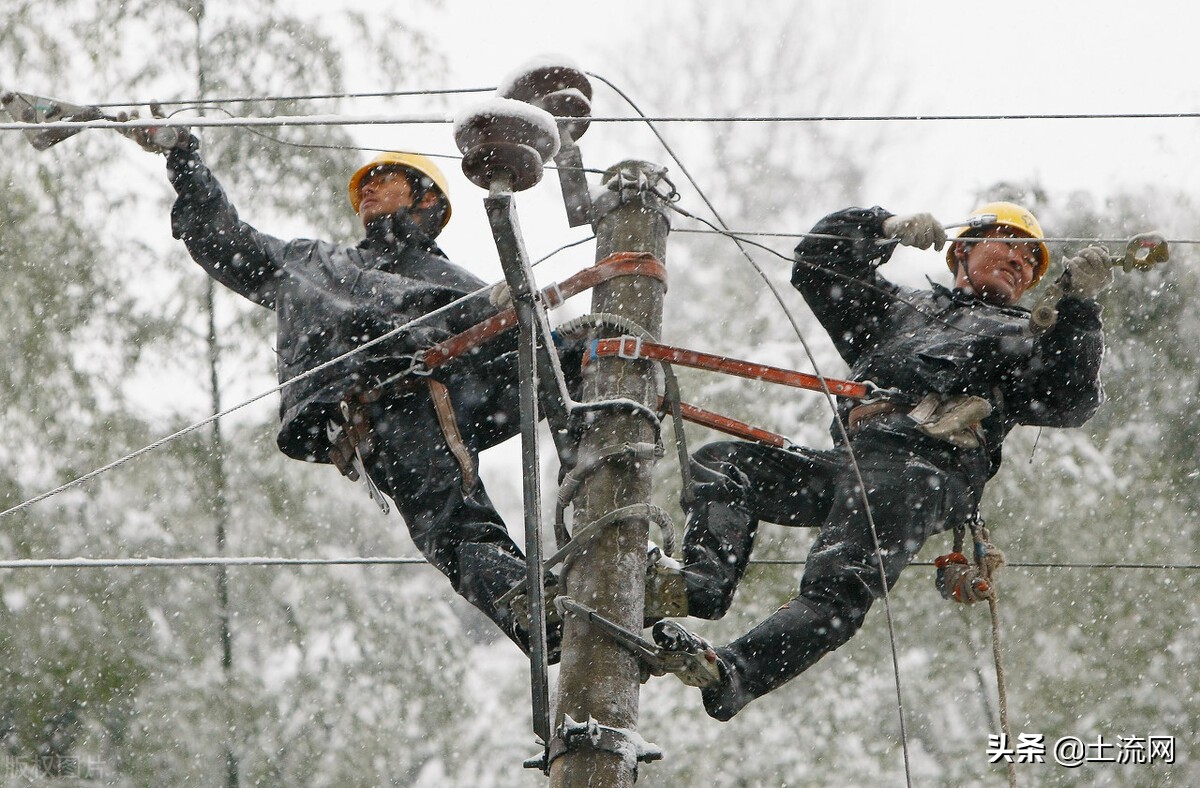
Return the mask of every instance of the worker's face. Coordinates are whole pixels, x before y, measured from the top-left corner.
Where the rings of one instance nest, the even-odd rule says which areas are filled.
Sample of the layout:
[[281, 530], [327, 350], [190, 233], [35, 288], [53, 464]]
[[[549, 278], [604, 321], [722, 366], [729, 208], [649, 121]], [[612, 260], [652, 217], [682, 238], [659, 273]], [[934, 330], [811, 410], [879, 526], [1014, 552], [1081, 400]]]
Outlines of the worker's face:
[[980, 240], [970, 243], [960, 243], [956, 253], [958, 264], [956, 283], [958, 287], [971, 291], [988, 303], [1004, 306], [1014, 305], [1031, 285], [1034, 273], [1040, 261], [1040, 248], [1037, 241], [1021, 242], [988, 239], [1021, 239], [1030, 237], [1012, 228], [995, 225], [977, 236]]
[[407, 176], [403, 171], [396, 169], [383, 169], [367, 175], [360, 184], [359, 191], [360, 197], [359, 216], [365, 226], [378, 217], [392, 214], [402, 209], [412, 210], [413, 192]]

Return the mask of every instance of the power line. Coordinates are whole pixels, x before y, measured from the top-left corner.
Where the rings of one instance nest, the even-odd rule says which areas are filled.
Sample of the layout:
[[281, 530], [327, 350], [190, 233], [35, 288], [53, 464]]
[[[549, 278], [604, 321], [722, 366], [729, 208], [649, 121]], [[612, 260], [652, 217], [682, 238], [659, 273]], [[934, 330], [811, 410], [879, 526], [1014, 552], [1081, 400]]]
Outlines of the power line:
[[[794, 239], [810, 238], [832, 240], [859, 240], [851, 237], [817, 233], [752, 231], [727, 231], [699, 228], [673, 228], [672, 233], [681, 233], [711, 235], [732, 235], [740, 237], [772, 237]], [[1125, 244], [1130, 238], [1062, 237], [1045, 237], [1036, 240], [1046, 243], [1102, 243]], [[1200, 239], [1165, 239], [1169, 245], [1191, 245], [1200, 244]], [[1026, 243], [1029, 239], [1015, 238], [991, 238], [987, 240], [1008, 243]], [[947, 243], [957, 240], [949, 237]], [[687, 214], [681, 214], [691, 219]]]
[[[1114, 562], [1021, 562], [1005, 561], [1004, 568], [1039, 569], [1119, 569], [1142, 570], [1174, 570], [1195, 571], [1200, 570], [1200, 563], [1136, 563]], [[767, 565], [805, 565], [804, 559], [751, 559], [750, 564]], [[933, 561], [913, 561], [908, 566], [935, 566]]]
[[51, 121], [35, 123], [13, 122], [0, 123], [0, 130], [78, 130], [98, 128], [120, 129], [143, 128], [266, 127], [311, 126], [402, 125], [449, 124], [454, 122], [455, 118], [442, 114], [424, 114], [390, 115], [386, 114], [353, 116], [334, 114], [287, 115], [279, 116], [218, 118], [206, 117], [139, 118], [122, 121], [104, 119], [87, 121]]
[[[138, 558], [65, 558], [0, 560], [0, 569], [58, 569], [163, 568], [229, 566], [256, 567], [372, 565], [411, 566], [430, 566], [423, 557], [365, 556], [353, 556], [337, 558], [296, 558], [253, 556], [192, 556], [175, 558], [150, 557]], [[1053, 562], [1005, 562], [1005, 568], [1028, 569], [1079, 569], [1096, 570], [1103, 569], [1199, 571], [1200, 563]], [[806, 559], [779, 558], [775, 559], [750, 559], [749, 564], [760, 566], [805, 566]], [[913, 561], [910, 566], [934, 567], [933, 561]]]
[[233, 566], [312, 566], [345, 565], [429, 565], [426, 559], [418, 557], [351, 557], [323, 559], [319, 558], [290, 558], [245, 556], [241, 557], [211, 557], [200, 556], [175, 558], [121, 558], [91, 559], [85, 558], [0, 560], [0, 569], [13, 569], [104, 568], [159, 568]]
[[453, 88], [364, 92], [350, 92], [272, 96], [261, 96], [181, 99], [99, 103], [89, 105], [99, 108], [134, 107], [155, 104], [166, 106], [174, 106], [198, 104], [221, 104], [267, 102], [344, 99], [407, 97], [418, 96], [481, 93], [495, 91], [495, 86], [487, 87]]
[[[1042, 120], [1151, 120], [1200, 118], [1200, 112], [1178, 113], [1067, 113], [1007, 115], [839, 115], [789, 116], [660, 116], [654, 117], [592, 116], [587, 119], [591, 123], [798, 123], [847, 122], [940, 122], [963, 121]], [[220, 126], [330, 126], [429, 124], [452, 124], [457, 118], [441, 114], [368, 115], [317, 114], [225, 119], [201, 117], [185, 119], [139, 119], [122, 122], [125, 127]], [[91, 121], [55, 121], [36, 124], [40, 128], [66, 130], [93, 128], [110, 128], [118, 122], [104, 120]], [[34, 123], [1, 123], [0, 130], [28, 130]], [[556, 120], [567, 122], [579, 120], [573, 117], [556, 116]]]
[[1055, 120], [1135, 120], [1190, 119], [1200, 118], [1200, 112], [1158, 112], [1154, 113], [1097, 113], [987, 114], [839, 115], [694, 116], [679, 115], [640, 118], [626, 117], [606, 117], [592, 118], [593, 121], [618, 123], [631, 122], [684, 123], [812, 123], [835, 122], [917, 122]]
[[[28, 508], [40, 502], [79, 485], [178, 439], [285, 388], [300, 382], [355, 355], [395, 337], [418, 322], [452, 309], [466, 300], [490, 290], [495, 284], [485, 284], [482, 288], [416, 318], [388, 332], [254, 396], [246, 400], [168, 435], [101, 467], [97, 468], [55, 488], [35, 496], [0, 512], [0, 519]], [[537, 265], [563, 251], [593, 239], [595, 235], [566, 243], [535, 261], [532, 265]]]
[[[894, 621], [880, 540], [857, 457], [841, 420], [834, 419], [844, 443], [848, 461], [862, 493], [863, 513], [867, 522], [879, 568], [884, 609], [891, 650], [903, 760], [907, 786], [912, 787], [911, 766]], [[837, 408], [834, 399], [799, 323], [785, 301], [780, 291], [746, 249], [746, 245], [756, 243], [730, 236], [741, 254], [772, 294], [790, 323], [805, 354], [821, 382], [823, 396], [831, 411], [836, 414]], [[680, 168], [720, 226], [710, 225], [729, 234], [729, 225], [655, 125], [629, 96], [611, 81], [599, 75], [592, 75], [599, 79], [626, 101], [648, 127]], [[667, 200], [666, 205], [677, 211], [682, 210]]]

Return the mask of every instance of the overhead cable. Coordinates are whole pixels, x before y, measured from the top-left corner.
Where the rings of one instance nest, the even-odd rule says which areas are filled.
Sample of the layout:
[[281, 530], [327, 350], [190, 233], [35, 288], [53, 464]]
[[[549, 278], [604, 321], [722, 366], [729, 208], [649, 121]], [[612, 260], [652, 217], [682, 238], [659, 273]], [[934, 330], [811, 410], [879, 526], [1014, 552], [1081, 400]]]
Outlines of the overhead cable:
[[204, 98], [118, 102], [109, 102], [89, 105], [100, 108], [131, 107], [155, 104], [165, 106], [173, 106], [197, 104], [222, 104], [268, 102], [345, 99], [406, 97], [419, 96], [482, 93], [495, 91], [495, 86], [483, 87], [401, 90], [369, 92], [350, 92], [290, 95]]
[[[127, 455], [52, 489], [0, 512], [0, 519], [30, 507], [37, 503], [88, 481], [104, 473], [176, 440], [285, 388], [295, 384], [376, 345], [387, 341], [400, 334], [416, 323], [454, 308], [462, 302], [490, 290], [495, 284], [486, 284], [479, 289], [387, 332], [379, 337], [369, 341], [244, 401], [179, 430]], [[554, 256], [560, 252], [594, 239], [595, 235], [564, 244], [530, 265], [536, 265]]]
[[[871, 506], [866, 494], [866, 486], [854, 451], [840, 419], [834, 419], [842, 438], [848, 460], [862, 495], [863, 513], [867, 522], [879, 568], [885, 616], [890, 644], [899, 722], [899, 729], [906, 783], [911, 788], [913, 784], [894, 619], [880, 541]], [[831, 411], [836, 414], [837, 408], [829, 388], [797, 319], [789, 308], [780, 291], [746, 249], [747, 242], [730, 235], [741, 254], [772, 294], [790, 323], [805, 354], [821, 382], [824, 398]], [[654, 124], [626, 93], [606, 78], [589, 72], [624, 99], [647, 125], [679, 167], [721, 227], [728, 235], [729, 225]], [[667, 205], [676, 210], [677, 206], [668, 201]]]
[[[729, 231], [707, 228], [673, 228], [672, 233], [681, 233], [711, 235], [731, 235], [744, 238], [751, 237], [773, 237], [793, 239], [805, 239], [805, 238], [852, 241], [857, 239], [851, 237], [817, 233], [752, 231]], [[1102, 243], [1125, 244], [1130, 238], [1064, 237], [1045, 237], [1036, 240], [1046, 243]], [[1169, 245], [1200, 244], [1200, 239], [1165, 239]], [[1008, 243], [1026, 243], [1029, 239], [1017, 238], [988, 238], [989, 241]], [[688, 214], [680, 214], [688, 218], [696, 218]], [[948, 243], [958, 239], [948, 238]]]
[[[165, 568], [184, 567], [239, 566], [248, 567], [374, 565], [416, 566], [429, 565], [424, 557], [352, 556], [336, 558], [293, 558], [262, 556], [191, 556], [174, 558], [161, 557], [9, 559], [0, 561], [0, 569]], [[1063, 562], [1005, 562], [1005, 568], [1030, 569], [1111, 569], [1200, 571], [1200, 563]], [[751, 558], [748, 563], [759, 566], [804, 566], [807, 560], [785, 558], [773, 559]], [[934, 561], [912, 561], [909, 566], [935, 567]]]
[[[657, 117], [589, 116], [589, 123], [776, 123], [970, 121], [1029, 120], [1148, 120], [1200, 118], [1200, 113], [1107, 113], [996, 115], [865, 115], [783, 116], [661, 116]], [[361, 115], [323, 114], [247, 117], [232, 120], [202, 117], [183, 119], [136, 119], [123, 122], [124, 126], [157, 128], [177, 126], [192, 127], [227, 126], [265, 127], [286, 126], [330, 126], [452, 124], [457, 119], [447, 114], [383, 114]], [[42, 128], [68, 130], [92, 128], [111, 128], [116, 122], [104, 120], [90, 121], [59, 121], [39, 123]], [[30, 123], [0, 123], [0, 130], [28, 130]], [[577, 118], [556, 115], [556, 120], [569, 122]]]

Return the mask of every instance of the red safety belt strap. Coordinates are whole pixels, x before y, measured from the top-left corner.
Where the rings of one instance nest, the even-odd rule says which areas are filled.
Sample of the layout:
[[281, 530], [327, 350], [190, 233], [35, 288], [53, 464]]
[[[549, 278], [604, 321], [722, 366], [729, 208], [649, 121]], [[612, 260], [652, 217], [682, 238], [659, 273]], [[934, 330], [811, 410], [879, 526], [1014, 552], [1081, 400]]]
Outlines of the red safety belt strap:
[[[667, 279], [666, 267], [651, 254], [620, 251], [559, 283], [550, 285], [540, 292], [548, 308], [557, 307], [566, 300], [601, 283], [620, 276], [647, 276], [665, 283]], [[500, 334], [516, 325], [516, 309], [510, 308], [470, 328], [431, 347], [424, 352], [421, 362], [426, 369], [433, 369], [443, 365]]]
[[615, 357], [659, 361], [811, 390], [824, 391], [826, 385], [832, 395], [864, 400], [878, 390], [861, 382], [824, 378], [809, 374], [661, 344], [630, 336], [618, 338], [596, 340], [585, 362], [592, 357]]
[[[680, 401], [680, 414], [685, 420], [737, 437], [781, 448], [785, 448], [792, 445], [792, 441], [786, 437], [732, 418]], [[660, 398], [660, 408], [668, 407]]]

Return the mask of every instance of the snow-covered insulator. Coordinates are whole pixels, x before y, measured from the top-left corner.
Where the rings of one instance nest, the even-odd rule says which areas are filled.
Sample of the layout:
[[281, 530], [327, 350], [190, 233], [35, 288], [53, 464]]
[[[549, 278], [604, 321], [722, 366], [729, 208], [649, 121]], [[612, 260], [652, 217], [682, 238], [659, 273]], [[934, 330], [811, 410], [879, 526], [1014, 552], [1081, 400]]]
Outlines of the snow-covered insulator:
[[458, 148], [464, 155], [462, 167], [464, 173], [475, 185], [490, 189], [494, 184], [503, 183], [515, 191], [527, 189], [539, 182], [542, 176], [544, 163], [554, 157], [559, 148], [559, 135], [555, 119], [542, 109], [514, 99], [494, 98], [477, 106], [459, 117], [455, 123], [454, 136]]
[[499, 96], [529, 103], [548, 111], [571, 135], [572, 139], [577, 140], [587, 131], [591, 110], [592, 87], [586, 74], [570, 59], [560, 56], [545, 56], [524, 64], [513, 71], [503, 80], [497, 90]]

